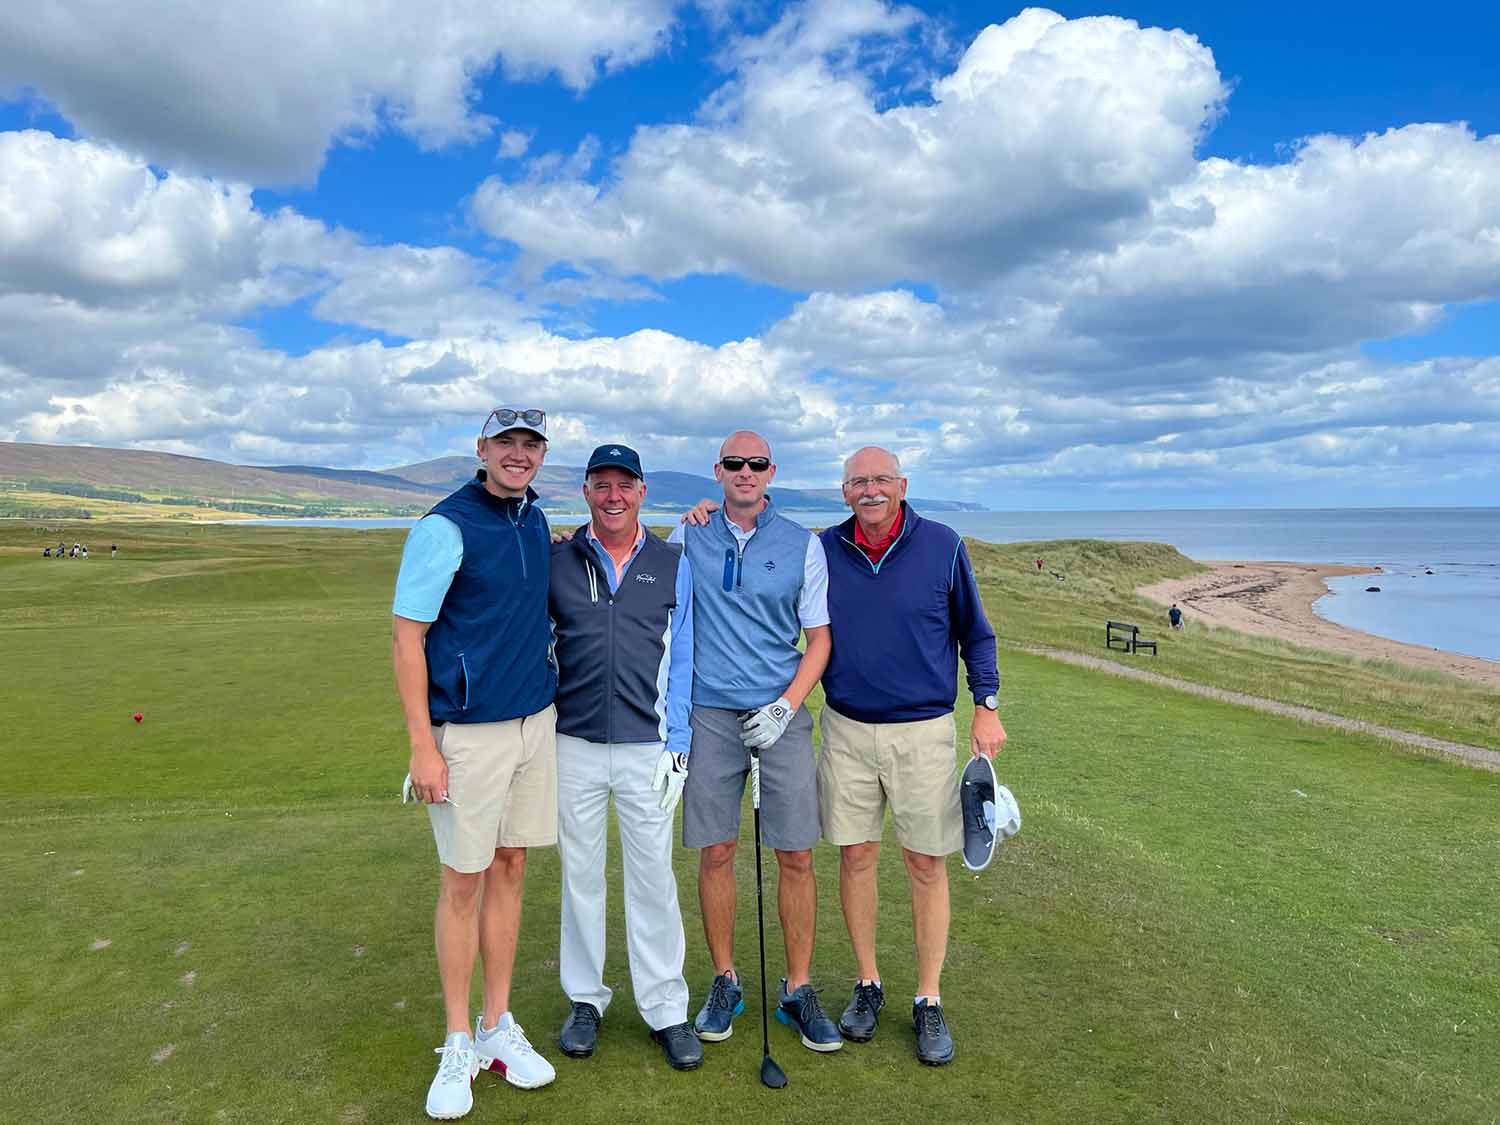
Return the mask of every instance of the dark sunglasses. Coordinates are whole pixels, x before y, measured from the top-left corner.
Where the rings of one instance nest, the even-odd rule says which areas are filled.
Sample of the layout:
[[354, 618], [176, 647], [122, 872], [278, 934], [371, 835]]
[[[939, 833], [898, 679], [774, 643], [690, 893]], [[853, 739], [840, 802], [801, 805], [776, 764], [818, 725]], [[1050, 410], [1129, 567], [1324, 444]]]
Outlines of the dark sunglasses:
[[518, 425], [529, 427], [545, 434], [546, 411], [537, 409], [496, 408], [487, 418], [481, 433], [482, 437], [494, 436]]
[[728, 456], [721, 458], [720, 465], [729, 472], [738, 472], [748, 466], [753, 472], [759, 473], [767, 471], [771, 465], [770, 459], [766, 457], [743, 457]]

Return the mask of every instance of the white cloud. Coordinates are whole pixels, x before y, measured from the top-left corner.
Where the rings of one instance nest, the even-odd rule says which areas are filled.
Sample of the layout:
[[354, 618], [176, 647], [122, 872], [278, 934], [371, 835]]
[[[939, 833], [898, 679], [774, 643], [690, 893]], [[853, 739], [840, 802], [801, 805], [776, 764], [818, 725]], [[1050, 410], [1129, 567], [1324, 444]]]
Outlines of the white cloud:
[[192, 323], [234, 318], [306, 297], [314, 298], [313, 311], [320, 319], [407, 336], [492, 333], [513, 328], [533, 313], [492, 285], [493, 266], [452, 247], [377, 246], [286, 209], [268, 215], [255, 208], [248, 188], [192, 176], [156, 174], [142, 159], [112, 147], [27, 131], [0, 134], [0, 298], [0, 336], [9, 321], [17, 337], [25, 333], [27, 317], [53, 324], [63, 336], [68, 322], [110, 335], [144, 339]]
[[34, 90], [85, 133], [141, 150], [156, 164], [193, 169], [258, 184], [312, 181], [330, 143], [366, 138], [392, 127], [427, 149], [473, 141], [490, 133], [496, 122], [475, 108], [478, 81], [496, 66], [517, 79], [555, 73], [568, 86], [582, 90], [602, 73], [638, 63], [664, 47], [674, 18], [672, 0], [442, 0], [416, 5], [399, 0], [340, 0], [317, 4], [278, 0], [249, 5], [167, 0], [133, 6], [96, 0], [52, 0], [42, 5], [0, 4], [0, 96]]
[[528, 149], [532, 139], [531, 134], [517, 130], [507, 130], [501, 134], [499, 147], [497, 151], [498, 157], [502, 159], [515, 159], [524, 155]]
[[1054, 307], [1059, 334], [1109, 341], [1114, 363], [1133, 363], [1145, 354], [1222, 358], [1259, 352], [1302, 353], [1422, 330], [1441, 320], [1444, 305], [1500, 297], [1500, 136], [1478, 137], [1464, 125], [1411, 125], [1360, 139], [1320, 136], [1301, 142], [1290, 161], [1272, 167], [1205, 160], [1191, 179], [1173, 187], [1156, 202], [1151, 226], [1108, 251], [1049, 261], [1006, 284], [1006, 290]]
[[476, 192], [472, 208], [480, 225], [542, 261], [600, 262], [622, 272], [669, 278], [694, 273], [734, 273], [792, 288], [864, 288], [907, 278], [970, 286], [1060, 251], [1111, 246], [1149, 214], [1151, 201], [1164, 187], [1194, 175], [1193, 149], [1226, 94], [1209, 50], [1185, 32], [1147, 29], [1113, 17], [1069, 21], [1035, 8], [981, 34], [928, 98], [881, 109], [870, 77], [857, 65], [866, 42], [907, 30], [913, 19], [906, 11], [854, 0], [830, 0], [798, 11], [739, 52], [737, 74], [702, 109], [698, 123], [642, 127], [602, 183], [540, 166], [518, 183], [492, 176]]

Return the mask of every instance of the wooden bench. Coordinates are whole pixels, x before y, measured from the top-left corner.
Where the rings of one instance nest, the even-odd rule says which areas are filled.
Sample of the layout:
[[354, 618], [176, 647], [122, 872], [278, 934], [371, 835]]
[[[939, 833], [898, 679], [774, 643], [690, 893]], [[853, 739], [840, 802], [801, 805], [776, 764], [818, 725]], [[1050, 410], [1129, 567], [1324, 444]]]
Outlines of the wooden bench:
[[1111, 648], [1119, 647], [1122, 651], [1133, 653], [1149, 650], [1153, 656], [1156, 655], [1157, 643], [1153, 640], [1148, 640], [1141, 637], [1139, 627], [1135, 625], [1116, 621], [1106, 621], [1106, 647]]

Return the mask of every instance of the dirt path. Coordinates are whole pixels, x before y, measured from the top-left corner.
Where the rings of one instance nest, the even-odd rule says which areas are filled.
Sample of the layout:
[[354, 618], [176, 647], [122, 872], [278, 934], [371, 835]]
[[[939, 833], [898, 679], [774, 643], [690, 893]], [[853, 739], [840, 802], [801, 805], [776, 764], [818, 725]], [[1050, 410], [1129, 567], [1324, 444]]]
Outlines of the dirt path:
[[1086, 654], [1037, 646], [1014, 646], [1020, 651], [1181, 691], [1307, 722], [1387, 739], [1413, 748], [1454, 758], [1474, 767], [1500, 772], [1500, 751], [1466, 745], [1290, 704], [1165, 676], [1157, 673], [1122, 665], [1107, 659]]

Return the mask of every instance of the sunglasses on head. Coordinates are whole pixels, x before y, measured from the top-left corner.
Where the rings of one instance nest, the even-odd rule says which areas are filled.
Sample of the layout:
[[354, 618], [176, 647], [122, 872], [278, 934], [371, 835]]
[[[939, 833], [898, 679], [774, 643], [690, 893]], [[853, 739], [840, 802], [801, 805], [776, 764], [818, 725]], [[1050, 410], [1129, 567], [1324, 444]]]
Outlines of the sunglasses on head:
[[516, 426], [530, 427], [545, 433], [546, 411], [538, 409], [497, 408], [489, 415], [483, 428], [481, 436], [487, 437], [496, 435]]
[[767, 471], [771, 465], [769, 457], [748, 457], [726, 456], [721, 458], [720, 465], [728, 472], [738, 472], [747, 467], [752, 471], [758, 473]]

